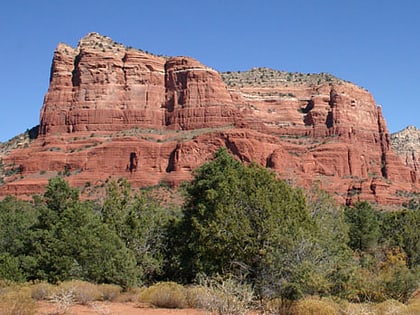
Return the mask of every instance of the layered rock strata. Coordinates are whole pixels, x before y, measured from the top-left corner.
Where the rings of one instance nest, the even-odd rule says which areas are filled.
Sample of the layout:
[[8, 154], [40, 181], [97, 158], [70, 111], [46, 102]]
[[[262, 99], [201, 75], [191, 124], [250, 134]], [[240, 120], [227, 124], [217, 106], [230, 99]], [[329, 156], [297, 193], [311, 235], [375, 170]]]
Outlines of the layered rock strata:
[[49, 178], [60, 173], [66, 175], [71, 183], [83, 188], [101, 185], [109, 178], [127, 177], [136, 186], [155, 185], [163, 181], [176, 185], [191, 178], [191, 172], [212, 157], [217, 148], [224, 146], [239, 159], [246, 163], [253, 161], [276, 171], [281, 177], [299, 185], [308, 186], [316, 184], [333, 194], [339, 202], [348, 203], [361, 199], [386, 204], [401, 204], [400, 191], [416, 192], [419, 188], [419, 178], [410, 165], [404, 164], [391, 148], [390, 137], [381, 110], [369, 92], [355, 85], [325, 74], [313, 75], [287, 73], [261, 68], [243, 72], [220, 73], [189, 57], [163, 57], [126, 47], [93, 32], [82, 39], [76, 49], [60, 43], [54, 54], [49, 88], [42, 107], [38, 138], [25, 148], [13, 150], [2, 158], [3, 183], [0, 187], [0, 195], [14, 194], [22, 197], [41, 192]]

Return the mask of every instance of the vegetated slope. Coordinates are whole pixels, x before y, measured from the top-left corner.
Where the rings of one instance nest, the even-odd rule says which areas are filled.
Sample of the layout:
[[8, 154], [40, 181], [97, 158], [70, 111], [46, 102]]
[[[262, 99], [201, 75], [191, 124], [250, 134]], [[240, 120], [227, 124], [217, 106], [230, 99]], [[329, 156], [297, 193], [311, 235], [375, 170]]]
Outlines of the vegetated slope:
[[66, 174], [71, 184], [81, 187], [99, 187], [109, 178], [127, 177], [134, 186], [149, 186], [164, 182], [175, 185], [191, 178], [191, 171], [210, 159], [219, 147], [225, 147], [238, 159], [246, 163], [253, 161], [270, 168], [289, 181], [306, 187], [317, 183], [332, 194], [342, 203], [363, 199], [384, 204], [401, 204], [400, 191], [419, 191], [418, 171], [403, 163], [391, 148], [390, 137], [381, 109], [368, 91], [331, 75], [290, 73], [263, 68], [258, 68], [245, 72], [220, 73], [190, 57], [162, 57], [124, 46], [96, 33], [89, 33], [75, 48], [59, 43], [53, 58], [50, 85], [41, 110], [39, 136], [25, 148], [15, 149], [3, 157], [3, 184], [0, 188], [0, 195], [13, 194], [24, 198], [43, 191], [48, 179], [58, 174]]

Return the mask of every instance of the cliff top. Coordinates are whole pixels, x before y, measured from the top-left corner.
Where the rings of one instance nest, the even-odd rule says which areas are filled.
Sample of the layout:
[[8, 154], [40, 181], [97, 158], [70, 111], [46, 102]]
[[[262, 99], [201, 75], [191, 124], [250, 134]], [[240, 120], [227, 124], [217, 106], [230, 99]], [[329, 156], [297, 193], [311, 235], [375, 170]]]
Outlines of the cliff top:
[[138, 48], [134, 48], [130, 46], [126, 46], [122, 44], [115, 41], [109, 37], [100, 34], [95, 32], [91, 32], [79, 40], [78, 44], [76, 48], [74, 48], [65, 43], [60, 43], [56, 49], [67, 53], [74, 53], [78, 54], [82, 50], [91, 50], [104, 53], [113, 53], [120, 54], [125, 52], [128, 50], [133, 50], [138, 51], [155, 56], [165, 57], [165, 56], [154, 54], [144, 50]]
[[[282, 71], [264, 67], [257, 67], [247, 71], [229, 71], [220, 73], [225, 84], [229, 87], [258, 86], [266, 86], [282, 84], [295, 84], [316, 85], [328, 83], [340, 84], [348, 82], [327, 73], [317, 73], [312, 74], [308, 73], [292, 72]], [[116, 42], [111, 38], [95, 32], [91, 32], [81, 39], [75, 49], [64, 43], [59, 44], [58, 49], [64, 51], [74, 51], [77, 53], [81, 50], [94, 50], [100, 52], [122, 53], [127, 50], [132, 49], [152, 55], [166, 57], [158, 54], [154, 54], [144, 50], [127, 46]]]
[[281, 71], [269, 68], [259, 67], [261, 68], [253, 68], [247, 71], [225, 72], [221, 74], [224, 81], [229, 87], [258, 86], [265, 86], [281, 84], [296, 84], [317, 85], [327, 83], [341, 84], [347, 82], [332, 75], [327, 73], [322, 73], [316, 74], [293, 72]]

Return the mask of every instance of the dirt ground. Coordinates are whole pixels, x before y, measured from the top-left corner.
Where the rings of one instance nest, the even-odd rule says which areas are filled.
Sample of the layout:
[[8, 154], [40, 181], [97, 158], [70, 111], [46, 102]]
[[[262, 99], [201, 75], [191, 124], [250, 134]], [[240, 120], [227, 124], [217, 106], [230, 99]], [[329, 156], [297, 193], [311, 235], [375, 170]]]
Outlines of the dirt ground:
[[[131, 302], [118, 303], [118, 302], [94, 302], [88, 305], [71, 305], [64, 314], [71, 315], [173, 315], [171, 314], [180, 315], [208, 315], [209, 313], [201, 310], [191, 309], [161, 309], [157, 308], [143, 307], [137, 303]], [[43, 302], [37, 302], [37, 315], [53, 315], [62, 314], [63, 310], [59, 308], [59, 305], [53, 303], [41, 301]]]

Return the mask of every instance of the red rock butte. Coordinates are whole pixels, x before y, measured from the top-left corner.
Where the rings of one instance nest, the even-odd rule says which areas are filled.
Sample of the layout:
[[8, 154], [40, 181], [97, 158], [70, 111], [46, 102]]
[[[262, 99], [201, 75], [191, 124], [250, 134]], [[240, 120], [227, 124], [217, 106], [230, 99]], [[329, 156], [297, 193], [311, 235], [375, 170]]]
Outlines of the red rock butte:
[[90, 33], [74, 48], [60, 43], [54, 54], [51, 70], [50, 85], [41, 110], [38, 137], [27, 146], [13, 150], [3, 157], [4, 178], [0, 190], [0, 197], [9, 194], [24, 198], [36, 193], [42, 193], [49, 178], [64, 173], [72, 185], [85, 188], [101, 185], [109, 178], [127, 178], [136, 187], [155, 185], [164, 182], [176, 185], [191, 178], [192, 171], [211, 158], [218, 147], [225, 147], [238, 159], [246, 163], [253, 161], [274, 170], [283, 178], [295, 184], [307, 187], [316, 184], [332, 194], [339, 202], [350, 203], [359, 199], [385, 204], [400, 204], [402, 192], [418, 192], [420, 183], [418, 171], [404, 164], [391, 148], [389, 133], [380, 107], [365, 89], [327, 74], [309, 74], [291, 73], [262, 68], [253, 69], [249, 71], [220, 73], [189, 57], [162, 57], [124, 46], [96, 33]]

